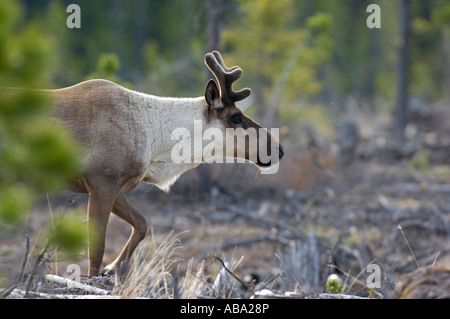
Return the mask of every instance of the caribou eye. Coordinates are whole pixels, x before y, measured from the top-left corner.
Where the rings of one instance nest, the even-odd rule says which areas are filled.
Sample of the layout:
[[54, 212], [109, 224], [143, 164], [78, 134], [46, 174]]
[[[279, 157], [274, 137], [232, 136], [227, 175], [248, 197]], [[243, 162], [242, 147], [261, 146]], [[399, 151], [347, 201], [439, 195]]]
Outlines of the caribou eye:
[[242, 118], [241, 114], [233, 114], [230, 118], [231, 123], [238, 125], [242, 124], [243, 119]]

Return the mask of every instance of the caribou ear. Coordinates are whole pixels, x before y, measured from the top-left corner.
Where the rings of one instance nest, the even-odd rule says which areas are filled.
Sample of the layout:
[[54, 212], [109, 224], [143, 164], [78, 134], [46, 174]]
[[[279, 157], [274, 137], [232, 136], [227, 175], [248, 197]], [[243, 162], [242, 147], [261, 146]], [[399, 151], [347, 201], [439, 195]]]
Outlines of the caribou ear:
[[213, 109], [215, 110], [219, 110], [223, 108], [223, 103], [220, 98], [220, 94], [219, 89], [216, 83], [213, 79], [210, 79], [207, 84], [205, 90], [204, 97], [205, 95], [205, 100], [208, 106]]

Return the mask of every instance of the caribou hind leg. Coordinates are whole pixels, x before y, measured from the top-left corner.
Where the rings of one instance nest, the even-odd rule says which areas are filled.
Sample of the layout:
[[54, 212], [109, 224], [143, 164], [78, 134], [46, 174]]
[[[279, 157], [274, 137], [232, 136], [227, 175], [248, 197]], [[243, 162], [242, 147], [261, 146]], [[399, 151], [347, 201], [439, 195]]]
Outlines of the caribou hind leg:
[[88, 249], [89, 263], [89, 276], [98, 276], [103, 259], [105, 244], [106, 231], [110, 213], [115, 200], [114, 196], [107, 196], [97, 193], [89, 193], [88, 212], [88, 237], [89, 245]]
[[113, 213], [131, 225], [132, 229], [132, 232], [126, 244], [117, 258], [103, 270], [103, 274], [110, 275], [116, 272], [121, 275], [126, 270], [129, 259], [137, 246], [145, 237], [147, 233], [147, 224], [145, 219], [132, 205], [124, 194], [118, 197], [114, 204], [112, 211]]
[[87, 211], [88, 221], [88, 238], [89, 276], [95, 276], [99, 275], [104, 255], [107, 225], [111, 211], [120, 218], [128, 223], [132, 228], [132, 232], [126, 244], [117, 258], [102, 271], [102, 274], [108, 275], [125, 270], [129, 259], [137, 246], [147, 234], [147, 224], [145, 219], [131, 204], [124, 193], [132, 189], [137, 185], [134, 181], [130, 180], [122, 186], [107, 178], [95, 178], [81, 178], [70, 190], [79, 193], [89, 193], [89, 198]]

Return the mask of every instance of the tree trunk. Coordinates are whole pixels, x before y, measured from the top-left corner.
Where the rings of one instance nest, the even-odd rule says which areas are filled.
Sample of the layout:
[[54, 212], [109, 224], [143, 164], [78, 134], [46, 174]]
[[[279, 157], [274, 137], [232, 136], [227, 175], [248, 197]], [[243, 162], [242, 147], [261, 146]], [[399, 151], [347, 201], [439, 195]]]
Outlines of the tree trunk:
[[208, 24], [207, 28], [208, 32], [208, 39], [207, 48], [209, 52], [213, 50], [219, 50], [220, 40], [221, 19], [222, 7], [222, 0], [210, 0], [208, 8]]
[[146, 38], [145, 34], [147, 15], [146, 17], [147, 12], [148, 0], [136, 0], [135, 3], [133, 22], [133, 44], [132, 42], [133, 50], [133, 63], [134, 63], [133, 67], [139, 68], [140, 65], [142, 65], [142, 57], [141, 52], [143, 47], [145, 43]]
[[399, 15], [400, 15], [399, 38], [398, 58], [397, 75], [397, 96], [394, 124], [396, 138], [398, 142], [404, 142], [405, 137], [404, 132], [407, 122], [408, 85], [409, 71], [409, 48], [410, 26], [410, 0], [401, 0], [400, 10]]
[[[222, 4], [222, 0], [210, 0], [208, 8], [207, 41], [207, 51], [209, 52], [220, 49], [220, 34], [221, 24]], [[207, 198], [210, 193], [211, 185], [211, 168], [209, 164], [201, 164], [198, 170], [199, 174], [200, 184], [203, 195]], [[206, 75], [207, 79], [214, 79], [214, 75], [207, 68]]]

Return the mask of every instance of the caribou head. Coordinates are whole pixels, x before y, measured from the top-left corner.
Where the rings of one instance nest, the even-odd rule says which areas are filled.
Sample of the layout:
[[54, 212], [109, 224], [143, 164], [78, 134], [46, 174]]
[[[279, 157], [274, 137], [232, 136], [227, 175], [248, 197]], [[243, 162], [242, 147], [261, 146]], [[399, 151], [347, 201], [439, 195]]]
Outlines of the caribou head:
[[233, 91], [233, 83], [239, 79], [243, 73], [242, 68], [235, 66], [228, 68], [225, 64], [222, 57], [218, 51], [214, 51], [205, 55], [205, 63], [217, 80], [210, 79], [207, 84], [205, 90], [205, 100], [208, 107], [208, 118], [214, 118], [218, 119], [225, 129], [226, 143], [227, 147], [222, 151], [224, 156], [243, 159], [252, 162], [261, 168], [270, 167], [278, 163], [284, 155], [284, 149], [274, 137], [264, 128], [242, 112], [235, 104], [235, 103], [248, 97], [251, 93], [250, 88], [245, 88], [238, 91]]

